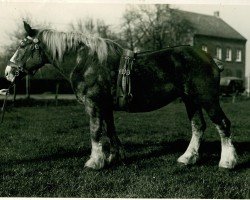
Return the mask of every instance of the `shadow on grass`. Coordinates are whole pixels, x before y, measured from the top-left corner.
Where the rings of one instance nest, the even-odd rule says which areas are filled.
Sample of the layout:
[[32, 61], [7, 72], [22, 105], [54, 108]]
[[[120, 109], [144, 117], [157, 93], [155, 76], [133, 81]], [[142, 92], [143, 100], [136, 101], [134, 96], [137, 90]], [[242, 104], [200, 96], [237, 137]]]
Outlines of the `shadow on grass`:
[[143, 143], [127, 142], [123, 144], [126, 152], [133, 152], [133, 155], [131, 156], [126, 157], [126, 164], [131, 164], [141, 159], [147, 159], [156, 158], [164, 155], [171, 154], [178, 152], [184, 152], [185, 148], [188, 144], [188, 141], [183, 140], [181, 139], [182, 140], [170, 141], [172, 142], [166, 141], [155, 143], [154, 141], [150, 142]]
[[9, 160], [4, 162], [0, 162], [1, 167], [6, 166], [10, 167], [15, 165], [22, 164], [37, 163], [41, 162], [54, 161], [66, 159], [71, 158], [82, 158], [82, 157], [90, 155], [90, 149], [81, 149], [77, 148], [79, 149], [60, 149], [52, 154], [47, 154], [32, 158], [26, 158], [14, 160]]
[[[136, 163], [141, 159], [146, 160], [172, 154], [179, 153], [181, 156], [185, 151], [189, 143], [189, 141], [181, 139], [178, 139], [174, 141], [164, 141], [160, 142], [148, 141], [146, 143], [132, 142], [131, 141], [123, 143], [126, 155], [125, 161], [124, 161], [126, 165], [130, 165]], [[51, 154], [43, 155], [33, 158], [26, 158], [15, 160], [9, 160], [1, 163], [1, 167], [7, 166], [9, 167], [20, 164], [38, 163], [41, 162], [63, 160], [63, 159], [88, 157], [90, 154], [90, 148], [74, 149], [65, 149], [59, 149], [55, 152]], [[220, 141], [204, 141], [201, 146], [201, 160], [196, 164], [201, 165], [217, 165], [220, 158], [221, 145]], [[250, 150], [250, 142], [234, 142], [238, 155], [240, 156], [244, 154], [249, 154]], [[237, 165], [236, 170], [246, 169], [250, 167], [250, 161], [249, 157], [246, 161], [242, 162]]]
[[[138, 143], [125, 143], [124, 146], [126, 152], [136, 152], [133, 156], [128, 156], [125, 163], [129, 165], [137, 162], [142, 159], [148, 159], [157, 158], [166, 155], [177, 153], [181, 155], [184, 153], [189, 143], [190, 142], [182, 139], [177, 139], [179, 140], [169, 142], [165, 141], [160, 143], [148, 142], [146, 144]], [[197, 164], [200, 165], [218, 165], [220, 157], [221, 149], [221, 145], [220, 141], [203, 141], [200, 150], [201, 158]], [[250, 151], [250, 142], [235, 142], [234, 144], [236, 148], [238, 155], [240, 156], [244, 154], [248, 154]], [[235, 169], [237, 170], [246, 169], [250, 167], [250, 159], [247, 159], [246, 161], [239, 163]], [[144, 153], [146, 149], [153, 149], [148, 152]]]

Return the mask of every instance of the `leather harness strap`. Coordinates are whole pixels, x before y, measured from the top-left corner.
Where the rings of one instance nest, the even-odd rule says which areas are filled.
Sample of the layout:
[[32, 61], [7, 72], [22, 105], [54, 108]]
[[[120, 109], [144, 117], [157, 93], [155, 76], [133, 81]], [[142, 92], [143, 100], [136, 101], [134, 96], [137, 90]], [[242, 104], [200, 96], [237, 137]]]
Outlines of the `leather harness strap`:
[[133, 51], [124, 49], [120, 62], [118, 73], [117, 83], [116, 98], [116, 103], [118, 108], [122, 110], [126, 110], [130, 101], [132, 100], [131, 81], [131, 74], [133, 66], [133, 63], [135, 59], [135, 54]]

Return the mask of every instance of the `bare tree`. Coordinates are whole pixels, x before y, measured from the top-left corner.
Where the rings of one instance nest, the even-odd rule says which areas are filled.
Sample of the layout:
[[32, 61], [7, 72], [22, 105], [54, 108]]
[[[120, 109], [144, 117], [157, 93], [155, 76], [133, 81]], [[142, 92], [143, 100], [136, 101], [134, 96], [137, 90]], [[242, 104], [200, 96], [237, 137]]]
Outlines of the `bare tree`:
[[176, 10], [172, 9], [166, 4], [156, 4], [154, 5], [139, 5], [128, 8], [125, 12], [123, 16], [123, 21], [122, 25], [124, 33], [123, 36], [124, 40], [127, 41], [127, 46], [133, 50], [138, 49], [142, 50], [145, 49], [160, 49], [169, 46], [179, 45], [184, 44], [188, 44], [190, 41], [190, 35], [194, 30], [192, 26], [176, 12]]
[[107, 38], [115, 40], [117, 39], [116, 34], [111, 30], [111, 26], [106, 24], [105, 23], [104, 21], [99, 19], [95, 20], [92, 18], [89, 18], [85, 19], [79, 19], [74, 22], [71, 22], [69, 25], [70, 30], [71, 30], [88, 34], [96, 35], [100, 37]]

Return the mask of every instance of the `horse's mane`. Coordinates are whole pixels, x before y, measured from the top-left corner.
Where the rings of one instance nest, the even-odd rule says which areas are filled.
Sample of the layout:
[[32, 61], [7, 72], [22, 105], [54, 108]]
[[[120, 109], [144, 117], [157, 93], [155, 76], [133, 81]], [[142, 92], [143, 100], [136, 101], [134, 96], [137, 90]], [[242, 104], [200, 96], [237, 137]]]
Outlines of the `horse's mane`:
[[84, 45], [88, 47], [89, 51], [89, 56], [96, 54], [100, 63], [102, 63], [106, 61], [109, 54], [116, 54], [120, 46], [114, 42], [110, 40], [94, 36], [85, 35], [85, 34], [77, 32], [60, 32], [55, 30], [45, 29], [46, 30], [41, 30], [39, 34], [42, 37], [40, 37], [45, 45], [46, 45], [48, 49], [52, 54], [53, 59], [59, 62], [61, 62], [66, 52], [70, 50], [76, 50], [80, 45]]

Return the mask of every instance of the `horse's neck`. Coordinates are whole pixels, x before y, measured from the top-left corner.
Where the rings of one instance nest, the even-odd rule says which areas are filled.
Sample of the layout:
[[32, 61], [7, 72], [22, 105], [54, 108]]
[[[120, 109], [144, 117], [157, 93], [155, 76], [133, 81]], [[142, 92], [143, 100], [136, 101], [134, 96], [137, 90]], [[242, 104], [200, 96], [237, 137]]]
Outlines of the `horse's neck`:
[[58, 60], [54, 60], [50, 54], [48, 53], [47, 52], [48, 62], [55, 67], [58, 71], [65, 79], [70, 80], [70, 75], [76, 64], [77, 54], [75, 51], [74, 53], [68, 54], [64, 56], [63, 60], [59, 62]]
[[[95, 55], [89, 53], [89, 49], [85, 48], [81, 48], [81, 46], [78, 47], [80, 48], [75, 49], [71, 49], [63, 55], [63, 57], [62, 61], [54, 60], [53, 59], [49, 51], [48, 50], [46, 54], [48, 58], [50, 63], [57, 68], [60, 73], [68, 80], [70, 80], [71, 75], [72, 71], [79, 67], [81, 68], [85, 66], [87, 60], [88, 63], [90, 60], [97, 61], [98, 59], [96, 54], [93, 54]], [[119, 66], [119, 62], [122, 54], [122, 50], [123, 50], [121, 46], [111, 41], [108, 41], [108, 43], [111, 42], [113, 43], [107, 45], [113, 45], [114, 50], [109, 49], [108, 52], [107, 60], [102, 64], [105, 65], [112, 70], [116, 71], [117, 70]]]

